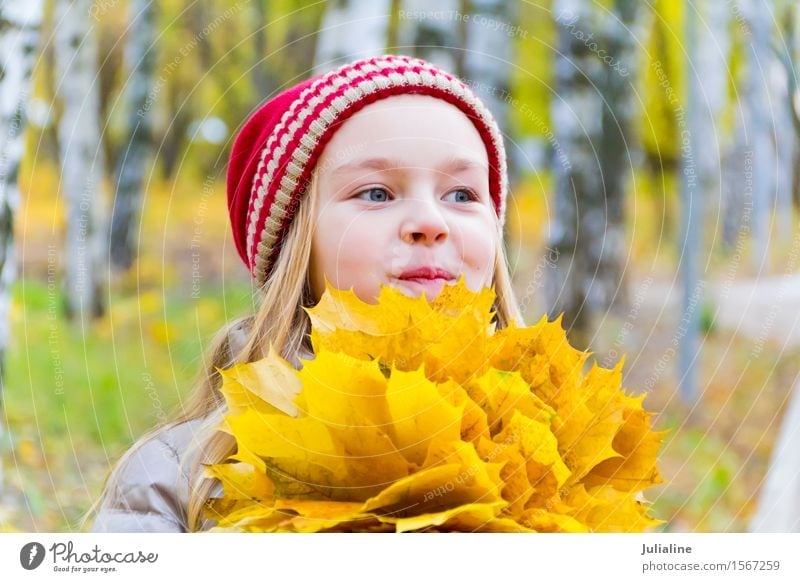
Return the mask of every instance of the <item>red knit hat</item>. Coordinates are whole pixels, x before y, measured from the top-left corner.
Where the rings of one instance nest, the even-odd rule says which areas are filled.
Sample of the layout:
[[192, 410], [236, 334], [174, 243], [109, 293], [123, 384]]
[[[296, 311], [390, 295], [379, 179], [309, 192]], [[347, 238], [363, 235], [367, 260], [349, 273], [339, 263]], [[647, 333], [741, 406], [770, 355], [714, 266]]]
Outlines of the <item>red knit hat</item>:
[[309, 79], [284, 91], [264, 104], [245, 122], [233, 144], [227, 174], [227, 196], [233, 235], [239, 254], [260, 286], [269, 275], [286, 233], [311, 176], [312, 171], [325, 146], [342, 122], [370, 103], [398, 94], [421, 94], [440, 98], [456, 106], [467, 115], [478, 131], [486, 147], [489, 164], [489, 185], [496, 212], [502, 225], [504, 218], [507, 183], [505, 151], [500, 131], [490, 112], [462, 81], [424, 60], [402, 56], [387, 55], [357, 61]]

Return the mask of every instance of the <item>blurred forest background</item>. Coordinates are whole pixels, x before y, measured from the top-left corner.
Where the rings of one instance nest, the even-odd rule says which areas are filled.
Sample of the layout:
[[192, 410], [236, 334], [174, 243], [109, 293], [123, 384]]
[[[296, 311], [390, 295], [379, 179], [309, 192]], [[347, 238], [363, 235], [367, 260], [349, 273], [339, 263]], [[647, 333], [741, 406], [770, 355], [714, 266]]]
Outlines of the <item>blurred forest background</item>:
[[356, 58], [384, 53], [420, 56], [459, 74], [493, 110], [505, 133], [512, 183], [507, 236], [516, 289], [528, 322], [563, 312], [570, 339], [608, 368], [626, 354], [623, 382], [630, 393], [645, 393], [658, 428], [669, 430], [659, 464], [666, 482], [646, 494], [665, 531], [735, 531], [800, 528], [800, 460], [795, 452], [800, 433], [800, 336], [799, 143], [800, 12], [792, 0], [555, 0], [504, 2], [497, 0], [349, 0], [306, 2], [291, 0], [0, 0], [0, 366], [3, 413], [0, 418], [0, 531], [76, 531], [80, 517], [98, 495], [112, 463], [139, 435], [180, 408], [195, 374], [203, 368], [204, 347], [223, 322], [254, 309], [254, 288], [231, 242], [224, 188], [227, 155], [236, 129], [256, 107], [287, 86]]

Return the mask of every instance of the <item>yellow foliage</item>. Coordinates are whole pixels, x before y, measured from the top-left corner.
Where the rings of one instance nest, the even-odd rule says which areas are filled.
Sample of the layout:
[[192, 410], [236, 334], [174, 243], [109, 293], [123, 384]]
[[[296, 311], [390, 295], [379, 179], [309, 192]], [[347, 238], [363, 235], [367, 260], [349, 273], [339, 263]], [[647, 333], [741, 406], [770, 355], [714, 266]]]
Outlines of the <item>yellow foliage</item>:
[[151, 338], [160, 345], [166, 346], [170, 345], [170, 336], [172, 333], [172, 326], [165, 320], [161, 320], [157, 321], [150, 322], [149, 329]]
[[315, 356], [296, 370], [273, 350], [262, 360], [221, 371], [228, 413], [221, 429], [235, 436], [238, 452], [225, 462], [208, 467], [208, 475], [222, 482], [224, 497], [208, 500], [207, 513], [218, 522], [213, 531], [441, 531], [534, 532], [641, 531], [660, 522], [649, 517], [640, 492], [661, 481], [655, 462], [663, 435], [651, 430], [651, 415], [642, 409], [643, 397], [628, 396], [621, 388], [621, 363], [611, 371], [594, 366], [586, 375], [581, 371], [589, 354], [570, 347], [559, 321], [549, 323], [545, 317], [532, 327], [496, 330], [492, 319], [493, 291], [486, 289], [479, 293], [470, 292], [462, 281], [446, 288], [432, 303], [385, 287], [376, 306], [363, 303], [351, 292], [328, 289], [319, 304], [309, 310]]
[[650, 29], [646, 36], [642, 67], [643, 81], [641, 90], [644, 102], [640, 128], [644, 149], [662, 161], [668, 162], [677, 160], [681, 141], [679, 117], [682, 113], [681, 108], [684, 104], [684, 96], [687, 73], [685, 63], [684, 46], [681, 32], [686, 14], [684, 4], [667, 0], [656, 0], [652, 6], [653, 17], [649, 25]]

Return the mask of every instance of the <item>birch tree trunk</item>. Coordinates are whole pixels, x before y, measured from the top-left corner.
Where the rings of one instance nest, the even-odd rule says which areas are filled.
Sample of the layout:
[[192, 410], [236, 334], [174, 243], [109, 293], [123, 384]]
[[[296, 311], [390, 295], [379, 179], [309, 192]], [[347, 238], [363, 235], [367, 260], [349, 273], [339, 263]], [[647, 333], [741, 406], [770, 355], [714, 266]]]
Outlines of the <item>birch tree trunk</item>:
[[625, 303], [622, 275], [624, 248], [624, 209], [625, 193], [631, 173], [631, 131], [634, 109], [631, 104], [635, 66], [632, 58], [634, 34], [625, 28], [632, 26], [635, 19], [636, 3], [632, 0], [616, 0], [613, 15], [589, 3], [578, 0], [555, 0], [553, 7], [559, 34], [555, 71], [557, 94], [550, 106], [555, 137], [566, 155], [566, 160], [556, 161], [553, 167], [556, 185], [548, 245], [555, 255], [554, 268], [550, 269], [546, 289], [551, 317], [564, 312], [563, 324], [569, 331], [571, 340], [578, 346], [588, 347], [594, 315], [617, 303]]
[[102, 262], [104, 246], [107, 240], [102, 218], [101, 180], [103, 175], [103, 159], [100, 141], [98, 112], [99, 108], [98, 85], [96, 81], [97, 43], [90, 25], [90, 0], [57, 0], [55, 20], [58, 24], [55, 34], [57, 77], [57, 88], [63, 104], [63, 110], [59, 125], [59, 138], [61, 186], [67, 207], [65, 252], [66, 300], [67, 317], [83, 322], [102, 315], [104, 309], [100, 275], [105, 271]]
[[[628, 191], [633, 181], [633, 171], [642, 152], [635, 137], [634, 126], [637, 112], [634, 98], [637, 64], [638, 34], [637, 9], [640, 4], [637, 0], [614, 0], [613, 15], [604, 15], [604, 37], [607, 55], [617, 62], [606, 61], [603, 95], [604, 101], [600, 150], [600, 164], [605, 192], [604, 231], [600, 232], [601, 208], [594, 208], [592, 231], [597, 233], [599, 246], [592, 245], [588, 250], [593, 253], [592, 262], [599, 266], [595, 278], [595, 293], [589, 295], [590, 305], [594, 313], [601, 313], [610, 308], [621, 309], [629, 303], [624, 273], [628, 254], [625, 231], [625, 207]], [[587, 214], [587, 226], [593, 217]]]
[[770, 39], [771, 16], [769, 10], [765, 10], [761, 0], [750, 0], [741, 4], [750, 32], [745, 48], [745, 76], [742, 83], [742, 93], [744, 97], [744, 123], [746, 127], [746, 141], [748, 150], [752, 152], [753, 216], [753, 260], [756, 267], [763, 265], [768, 257], [770, 232], [769, 227], [770, 220], [769, 216], [772, 205], [772, 194], [775, 190], [776, 179], [775, 170], [775, 152], [769, 115], [770, 101], [766, 72], [771, 55]]
[[458, 75], [463, 73], [461, 65], [464, 52], [458, 48], [464, 46], [464, 24], [461, 8], [462, 0], [443, 0], [432, 5], [424, 0], [402, 0], [400, 3], [398, 25], [397, 52], [408, 54], [424, 59]]
[[693, 403], [699, 392], [699, 381], [695, 370], [699, 344], [701, 307], [707, 284], [702, 278], [701, 267], [708, 259], [707, 253], [712, 241], [706, 238], [706, 208], [716, 206], [721, 200], [722, 184], [720, 179], [723, 154], [720, 144], [727, 139], [718, 130], [727, 95], [728, 23], [729, 7], [717, 2], [707, 1], [703, 3], [686, 4], [685, 27], [687, 70], [686, 126], [681, 128], [681, 206], [682, 226], [678, 252], [682, 286], [682, 315], [674, 336], [679, 347], [678, 375], [680, 390], [685, 401]]
[[[514, 37], [520, 30], [512, 24], [517, 21], [516, 4], [499, 0], [472, 0], [470, 13], [466, 23], [466, 33], [464, 38], [463, 75], [468, 81], [480, 81], [470, 83], [473, 90], [494, 115], [504, 135], [510, 136], [509, 112], [511, 71], [513, 60], [513, 47]], [[509, 165], [508, 171], [510, 184], [514, 184], [517, 178], [516, 165]], [[510, 151], [517, 140], [512, 138], [507, 140]]]
[[[5, 358], [10, 339], [10, 323], [11, 287], [16, 275], [15, 248], [13, 236], [14, 218], [19, 205], [18, 173], [21, 159], [24, 153], [25, 106], [28, 101], [32, 72], [36, 60], [43, 9], [43, 0], [18, 0], [3, 2], [0, 6], [0, 404], [5, 384]], [[0, 494], [4, 488], [4, 473], [0, 463]], [[0, 438], [4, 435], [5, 429], [0, 415]]]
[[19, 206], [18, 172], [24, 149], [25, 106], [29, 97], [32, 72], [36, 61], [40, 30], [43, 14], [43, 0], [17, 0], [0, 3], [0, 80], [0, 395], [5, 376], [5, 356], [10, 337], [10, 287], [16, 276], [13, 231], [15, 213]]
[[700, 142], [696, 152], [698, 168], [698, 176], [703, 196], [714, 206], [718, 205], [720, 197], [721, 158], [725, 155], [724, 146], [730, 136], [722, 134], [722, 114], [727, 101], [729, 74], [730, 37], [729, 33], [730, 7], [722, 3], [706, 0], [705, 2], [694, 4], [700, 12], [700, 18], [697, 51], [690, 55], [690, 68], [688, 73], [692, 81], [697, 82], [698, 114], [696, 125], [691, 125], [688, 129]]
[[125, 89], [124, 106], [127, 112], [127, 146], [122, 148], [114, 173], [116, 188], [109, 238], [111, 263], [116, 270], [123, 271], [131, 267], [136, 257], [136, 227], [140, 210], [146, 158], [150, 149], [152, 130], [152, 116], [147, 107], [148, 93], [152, 85], [156, 51], [154, 43], [155, 3], [148, 0], [133, 0], [130, 5], [130, 30], [125, 55], [125, 70], [129, 72]]
[[[791, 87], [789, 76], [798, 74], [791, 65], [788, 69], [782, 65], [779, 55], [773, 55], [769, 63], [768, 74], [770, 101], [773, 105], [774, 139], [777, 167], [775, 201], [778, 238], [784, 242], [790, 240], [792, 231], [792, 207], [794, 176], [794, 161], [798, 137], [794, 129], [792, 114]], [[787, 50], [783, 45], [784, 40], [779, 38], [776, 43], [780, 50]]]
[[325, 72], [347, 62], [384, 53], [390, 18], [391, 0], [339, 0], [335, 2], [330, 2], [322, 21], [316, 48], [314, 74]]

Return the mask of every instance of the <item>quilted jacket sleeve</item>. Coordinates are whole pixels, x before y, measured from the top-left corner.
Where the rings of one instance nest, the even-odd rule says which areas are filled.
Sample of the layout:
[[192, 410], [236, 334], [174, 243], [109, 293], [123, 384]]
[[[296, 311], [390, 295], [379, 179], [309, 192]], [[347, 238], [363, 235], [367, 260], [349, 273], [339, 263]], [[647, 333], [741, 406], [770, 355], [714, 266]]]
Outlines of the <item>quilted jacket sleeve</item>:
[[186, 524], [185, 491], [188, 491], [188, 480], [179, 468], [180, 454], [162, 434], [137, 445], [130, 455], [116, 466], [108, 480], [101, 505], [91, 528], [92, 532], [187, 532]]
[[[183, 457], [198, 454], [197, 448], [191, 446], [202, 421], [194, 420], [162, 429], [152, 437], [135, 445], [125, 459], [117, 464], [107, 482], [99, 508], [92, 525], [91, 532], [184, 532], [188, 531], [187, 518], [187, 509], [189, 501], [189, 478], [186, 472], [193, 459], [187, 458], [182, 465]], [[211, 493], [213, 497], [222, 495], [222, 485], [217, 482]], [[206, 530], [216, 524], [210, 519], [204, 522], [202, 529]]]

